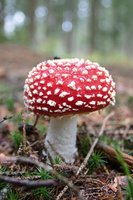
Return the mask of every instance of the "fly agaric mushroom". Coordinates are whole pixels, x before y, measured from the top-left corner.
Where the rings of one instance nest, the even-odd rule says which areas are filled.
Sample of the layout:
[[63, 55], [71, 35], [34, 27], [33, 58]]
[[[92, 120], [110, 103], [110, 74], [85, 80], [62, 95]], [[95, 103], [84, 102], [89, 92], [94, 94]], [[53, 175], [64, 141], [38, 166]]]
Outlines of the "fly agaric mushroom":
[[99, 66], [99, 64], [88, 60], [80, 59], [74, 58], [76, 59], [62, 59], [50, 60], [43, 62], [39, 64], [30, 71], [28, 77], [25, 82], [24, 91], [24, 101], [26, 106], [28, 110], [33, 112], [38, 115], [45, 115], [51, 117], [49, 126], [47, 134], [45, 140], [45, 145], [48, 151], [53, 159], [57, 153], [63, 157], [66, 163], [70, 163], [74, 162], [75, 156], [77, 152], [76, 144], [77, 122], [77, 115], [75, 114], [87, 113], [95, 111], [102, 109], [110, 104], [114, 105], [115, 101], [115, 85], [109, 72], [103, 67]]

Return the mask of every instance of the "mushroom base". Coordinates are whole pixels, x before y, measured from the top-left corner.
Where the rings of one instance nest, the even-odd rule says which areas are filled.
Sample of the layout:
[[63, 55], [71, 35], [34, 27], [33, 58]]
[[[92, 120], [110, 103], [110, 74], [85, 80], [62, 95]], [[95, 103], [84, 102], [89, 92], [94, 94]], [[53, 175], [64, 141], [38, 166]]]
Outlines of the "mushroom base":
[[51, 118], [47, 134], [45, 140], [45, 146], [48, 152], [53, 159], [58, 155], [59, 156], [67, 163], [73, 163], [75, 159], [77, 152], [76, 143], [77, 125], [77, 116], [71, 116], [73, 117], [68, 116], [65, 116], [61, 117], [51, 117]]

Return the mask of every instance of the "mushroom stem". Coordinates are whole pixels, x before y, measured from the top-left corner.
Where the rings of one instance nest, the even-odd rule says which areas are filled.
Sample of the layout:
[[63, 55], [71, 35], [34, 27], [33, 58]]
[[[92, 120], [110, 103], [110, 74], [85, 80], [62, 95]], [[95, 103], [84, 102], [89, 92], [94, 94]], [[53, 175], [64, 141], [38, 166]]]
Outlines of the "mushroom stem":
[[77, 151], [76, 144], [77, 125], [77, 116], [69, 117], [71, 116], [64, 116], [62, 117], [51, 117], [49, 126], [47, 134], [45, 140], [45, 147], [47, 148], [48, 152], [53, 159], [58, 155], [59, 155], [63, 158], [66, 163], [72, 163], [74, 162]]

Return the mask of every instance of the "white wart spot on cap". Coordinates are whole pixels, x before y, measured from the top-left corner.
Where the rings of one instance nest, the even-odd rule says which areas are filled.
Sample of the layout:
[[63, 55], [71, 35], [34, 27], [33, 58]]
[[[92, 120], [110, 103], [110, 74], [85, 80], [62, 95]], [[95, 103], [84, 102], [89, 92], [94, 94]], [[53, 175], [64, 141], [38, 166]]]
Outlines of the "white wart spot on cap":
[[42, 75], [43, 78], [46, 78], [47, 76], [46, 72], [45, 74], [44, 72]]
[[72, 70], [73, 72], [77, 72], [78, 70], [75, 66]]
[[56, 102], [52, 100], [48, 100], [47, 103], [49, 105], [55, 107], [56, 106]]
[[67, 78], [69, 75], [70, 74], [62, 74], [62, 77]]
[[48, 83], [47, 84], [48, 87], [52, 87], [52, 83], [50, 82]]
[[68, 86], [68, 87], [74, 90], [76, 90], [76, 85], [75, 81], [71, 81], [70, 85], [69, 83]]
[[[85, 66], [86, 69], [89, 70], [91, 69], [90, 65]], [[89, 63], [88, 62], [88, 64], [89, 64]]]
[[83, 78], [79, 78], [81, 82], [84, 82], [84, 79]]
[[100, 97], [100, 99], [103, 95], [99, 93], [98, 92], [97, 97]]
[[91, 79], [89, 78], [88, 77], [87, 82], [91, 82]]
[[31, 98], [32, 96], [32, 94], [29, 90], [28, 94]]
[[104, 92], [105, 92], [109, 89], [107, 87], [103, 87], [102, 90]]
[[56, 84], [59, 85], [63, 85], [63, 81], [62, 80], [58, 80]]
[[39, 96], [43, 96], [43, 92], [41, 92], [40, 91]]
[[38, 106], [37, 108], [38, 110], [42, 110], [42, 107]]
[[43, 80], [41, 80], [40, 83], [43, 84], [46, 82]]
[[103, 96], [103, 99], [107, 99], [108, 97], [108, 95]]
[[41, 103], [42, 101], [41, 97], [40, 99], [39, 97], [36, 101], [37, 103]]
[[101, 85], [98, 85], [98, 86], [99, 91], [102, 87]]
[[88, 86], [86, 86], [86, 90], [90, 90], [92, 89]]
[[65, 92], [60, 93], [59, 97], [63, 98], [64, 97], [70, 93], [63, 91]]
[[54, 70], [53, 69], [49, 69], [49, 73], [52, 74], [54, 73]]
[[46, 107], [42, 107], [43, 112], [44, 111], [48, 111], [48, 108]]
[[29, 106], [30, 111], [31, 110], [34, 110], [34, 106]]
[[54, 93], [55, 95], [59, 93], [58, 92], [61, 90], [58, 88], [56, 88]]
[[103, 83], [105, 82], [105, 79], [100, 79], [100, 82]]
[[33, 84], [29, 86], [31, 87], [29, 88], [34, 89], [34, 85]]
[[40, 79], [40, 75], [36, 75], [35, 77], [36, 79]]
[[43, 63], [42, 69], [43, 71], [48, 69], [49, 68], [45, 66], [45, 63]]
[[38, 86], [38, 82], [35, 82], [34, 85], [37, 86]]
[[38, 94], [38, 92], [35, 88], [35, 90], [33, 90], [33, 94]]
[[103, 73], [102, 71], [98, 71], [97, 74], [97, 75], [101, 76]]
[[92, 90], [96, 90], [96, 86], [94, 85], [92, 85], [91, 88]]
[[85, 75], [89, 74], [88, 73], [88, 70], [83, 70], [82, 74]]
[[31, 83], [33, 83], [34, 80], [32, 79], [34, 78], [30, 78], [29, 81]]
[[105, 80], [108, 85], [110, 83], [110, 79], [108, 78], [105, 79]]
[[[38, 70], [42, 69], [41, 68], [42, 63], [40, 63], [36, 66], [37, 70]], [[33, 68], [33, 70], [34, 70], [34, 69]]]
[[93, 80], [97, 80], [98, 79], [97, 75], [93, 75], [92, 78]]
[[86, 94], [84, 95], [86, 99], [90, 99], [92, 96], [93, 95], [88, 95]]
[[96, 101], [92, 101], [88, 103], [91, 105], [95, 105], [96, 103]]
[[74, 97], [68, 97], [68, 101], [70, 101], [70, 102], [74, 100]]
[[82, 101], [77, 101], [75, 104], [75, 105], [80, 106], [84, 104], [84, 102]]
[[51, 91], [47, 91], [47, 95], [51, 95], [53, 93]]
[[104, 101], [99, 101], [98, 100], [97, 105], [106, 105], [106, 102]]
[[96, 67], [93, 63], [91, 66], [92, 69], [95, 69]]

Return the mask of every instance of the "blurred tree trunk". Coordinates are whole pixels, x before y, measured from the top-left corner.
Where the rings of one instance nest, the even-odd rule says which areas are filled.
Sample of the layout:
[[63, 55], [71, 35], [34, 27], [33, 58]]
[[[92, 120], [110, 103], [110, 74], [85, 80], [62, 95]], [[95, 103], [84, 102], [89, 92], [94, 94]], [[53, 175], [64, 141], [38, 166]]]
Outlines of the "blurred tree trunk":
[[35, 17], [35, 11], [37, 3], [37, 0], [33, 0], [31, 1], [27, 1], [27, 14], [29, 22], [28, 26], [29, 36], [29, 37], [31, 44], [34, 44], [35, 42], [36, 26]]
[[132, 10], [133, 6], [133, 1], [129, 0], [114, 0], [112, 1], [113, 21], [113, 28], [112, 41], [114, 49], [120, 51], [122, 47], [125, 53], [126, 52], [127, 54], [132, 56], [133, 46], [133, 42], [132, 38], [133, 34], [133, 14]]
[[121, 11], [123, 4], [121, 0], [113, 0], [112, 3], [113, 21], [112, 19], [112, 24], [113, 22], [112, 26], [113, 30], [112, 31], [112, 39], [113, 49], [118, 50], [119, 48], [119, 41], [121, 34], [119, 28], [120, 28], [119, 25], [120, 24], [122, 19], [121, 12]]
[[96, 39], [98, 30], [98, 25], [99, 11], [98, 13], [99, 9], [99, 0], [90, 0], [91, 15], [90, 16], [90, 24], [89, 28], [90, 36], [90, 51], [92, 52], [96, 50], [96, 45], [97, 47], [96, 43]]
[[71, 1], [72, 0], [67, 0], [65, 1], [65, 5], [66, 11], [64, 12], [64, 16], [63, 20], [66, 21], [70, 21], [72, 24], [72, 30], [71, 30], [67, 32], [63, 32], [65, 49], [67, 53], [71, 53], [73, 50], [74, 43], [73, 40], [74, 42], [73, 37], [73, 31], [74, 27], [76, 24], [75, 25], [76, 20], [74, 16], [75, 16], [74, 11], [75, 13], [76, 6], [77, 4], [75, 0]]
[[45, 4], [47, 7], [49, 12], [48, 13], [46, 25], [45, 29], [46, 31], [46, 37], [50, 37], [53, 33], [53, 29], [54, 31], [56, 26], [57, 28], [56, 20], [57, 16], [56, 15], [56, 7], [55, 3], [50, 0], [49, 0], [45, 2], [45, 0], [44, 0]]
[[4, 11], [5, 5], [5, 0], [1, 0], [0, 3], [0, 41], [4, 40], [4, 19], [5, 15]]
[[124, 17], [125, 21], [125, 25], [126, 39], [126, 46], [125, 44], [126, 53], [132, 57], [133, 53], [133, 9], [132, 11], [133, 7], [133, 1], [127, 0], [126, 0], [127, 4], [126, 9], [127, 7], [125, 14], [125, 19]]

